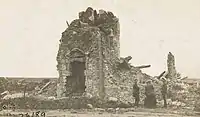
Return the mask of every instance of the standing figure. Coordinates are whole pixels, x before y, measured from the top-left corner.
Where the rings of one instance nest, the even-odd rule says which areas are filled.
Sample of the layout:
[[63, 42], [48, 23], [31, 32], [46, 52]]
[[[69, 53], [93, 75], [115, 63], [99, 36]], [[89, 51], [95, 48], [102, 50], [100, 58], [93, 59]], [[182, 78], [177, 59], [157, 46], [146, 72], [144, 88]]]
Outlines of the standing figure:
[[136, 78], [133, 86], [133, 96], [135, 99], [135, 104], [134, 105], [138, 107], [139, 105], [140, 98], [139, 97], [139, 87], [137, 83], [138, 81]]
[[144, 106], [147, 108], [156, 108], [156, 102], [157, 104], [156, 99], [156, 98], [153, 85], [152, 84], [150, 80], [148, 82], [147, 80], [147, 85], [145, 87], [145, 93], [146, 97], [144, 102]]
[[164, 103], [164, 108], [168, 107], [167, 106], [167, 100], [166, 102], [167, 93], [167, 82], [165, 78], [162, 78], [162, 82], [163, 82], [161, 89], [162, 99], [163, 97]]

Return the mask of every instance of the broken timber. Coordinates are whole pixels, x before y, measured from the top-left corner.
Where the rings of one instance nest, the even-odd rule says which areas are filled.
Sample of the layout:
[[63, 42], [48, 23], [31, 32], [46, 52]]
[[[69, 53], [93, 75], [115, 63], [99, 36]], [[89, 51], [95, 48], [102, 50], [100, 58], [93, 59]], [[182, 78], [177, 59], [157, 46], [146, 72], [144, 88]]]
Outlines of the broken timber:
[[165, 71], [161, 73], [157, 78], [158, 79], [159, 79], [167, 72]]
[[143, 69], [144, 68], [148, 68], [152, 66], [150, 65], [144, 65], [140, 66], [136, 66], [135, 68]]
[[50, 85], [51, 82], [47, 82], [40, 90], [38, 93], [39, 94], [41, 94], [44, 90], [46, 88]]

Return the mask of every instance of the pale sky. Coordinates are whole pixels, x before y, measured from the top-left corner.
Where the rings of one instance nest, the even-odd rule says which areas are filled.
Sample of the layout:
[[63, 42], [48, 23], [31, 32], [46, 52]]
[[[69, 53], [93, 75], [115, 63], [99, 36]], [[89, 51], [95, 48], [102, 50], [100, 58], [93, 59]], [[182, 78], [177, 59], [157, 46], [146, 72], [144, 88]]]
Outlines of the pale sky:
[[120, 52], [122, 57], [129, 56], [129, 55], [133, 57], [131, 61], [132, 65], [140, 65], [149, 64], [153, 66], [142, 71], [151, 75], [158, 75], [166, 69], [167, 63], [167, 55], [170, 50], [173, 53], [176, 59], [176, 66], [178, 71], [184, 76], [188, 76], [192, 78], [200, 78], [200, 54], [198, 51], [200, 48], [200, 0], [0, 0], [0, 55], [1, 53], [0, 62], [0, 76], [22, 76], [26, 77], [31, 76], [50, 76], [54, 77], [59, 75], [56, 70], [56, 57], [58, 49], [59, 40], [61, 37], [61, 33], [67, 28], [66, 19], [70, 22], [74, 19], [78, 17], [78, 12], [85, 9], [90, 6], [98, 10], [103, 9], [107, 11], [111, 11], [119, 18], [121, 30], [120, 40], [121, 44]]

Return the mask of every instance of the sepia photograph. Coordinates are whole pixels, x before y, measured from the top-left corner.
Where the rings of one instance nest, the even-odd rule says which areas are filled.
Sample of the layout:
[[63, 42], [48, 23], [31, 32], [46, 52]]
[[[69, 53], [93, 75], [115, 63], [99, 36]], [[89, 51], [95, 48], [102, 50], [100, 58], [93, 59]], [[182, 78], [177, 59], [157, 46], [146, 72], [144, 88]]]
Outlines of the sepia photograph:
[[200, 46], [200, 0], [0, 0], [0, 97], [0, 116], [3, 117], [200, 117], [200, 52], [199, 54]]

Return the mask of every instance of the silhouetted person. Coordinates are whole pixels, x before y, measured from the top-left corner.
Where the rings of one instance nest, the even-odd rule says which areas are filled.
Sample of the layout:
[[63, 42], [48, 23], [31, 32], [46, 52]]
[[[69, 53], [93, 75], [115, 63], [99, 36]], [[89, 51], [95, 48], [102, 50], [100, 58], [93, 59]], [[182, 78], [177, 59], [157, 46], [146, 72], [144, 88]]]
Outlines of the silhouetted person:
[[147, 108], [156, 108], [156, 98], [153, 85], [152, 85], [151, 81], [147, 81], [147, 85], [145, 87], [145, 93], [146, 97], [144, 102], [144, 106]]
[[162, 97], [164, 101], [164, 108], [168, 107], [167, 106], [167, 102], [166, 100], [167, 94], [167, 83], [166, 79], [162, 78], [162, 82], [163, 82], [161, 89]]
[[135, 102], [134, 106], [137, 106], [138, 108], [140, 99], [139, 96], [139, 87], [137, 83], [138, 81], [139, 80], [135, 79], [133, 87], [133, 97], [135, 98]]

